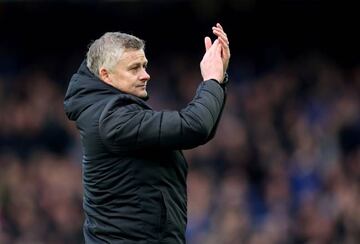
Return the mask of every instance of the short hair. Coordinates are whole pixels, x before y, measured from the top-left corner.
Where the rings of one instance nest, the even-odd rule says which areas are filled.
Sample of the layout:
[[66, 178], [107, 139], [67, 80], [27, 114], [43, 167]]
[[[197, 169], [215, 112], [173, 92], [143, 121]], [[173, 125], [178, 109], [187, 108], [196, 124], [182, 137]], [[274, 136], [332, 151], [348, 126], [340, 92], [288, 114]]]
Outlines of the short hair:
[[129, 34], [118, 32], [107, 32], [97, 39], [90, 44], [87, 54], [87, 66], [92, 73], [99, 77], [99, 71], [101, 67], [105, 67], [107, 69], [112, 70], [118, 62], [125, 50], [130, 49], [136, 50], [145, 49], [145, 41], [135, 36]]

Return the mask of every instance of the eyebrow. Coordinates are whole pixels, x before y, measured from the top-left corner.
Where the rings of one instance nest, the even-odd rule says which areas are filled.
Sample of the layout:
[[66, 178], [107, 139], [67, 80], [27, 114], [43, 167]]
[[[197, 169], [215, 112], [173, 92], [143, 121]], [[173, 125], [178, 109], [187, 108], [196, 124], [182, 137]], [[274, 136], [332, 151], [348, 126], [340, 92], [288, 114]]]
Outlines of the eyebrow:
[[148, 61], [146, 60], [143, 62], [136, 62], [132, 63], [127, 67], [132, 67], [146, 65], [148, 64]]

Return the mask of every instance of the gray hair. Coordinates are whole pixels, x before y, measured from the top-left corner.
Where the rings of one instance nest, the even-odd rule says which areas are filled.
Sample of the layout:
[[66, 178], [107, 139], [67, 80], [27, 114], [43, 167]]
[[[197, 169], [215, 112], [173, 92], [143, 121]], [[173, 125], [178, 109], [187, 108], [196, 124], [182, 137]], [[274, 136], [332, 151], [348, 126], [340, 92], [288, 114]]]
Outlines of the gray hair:
[[145, 49], [145, 42], [137, 37], [129, 34], [118, 32], [107, 32], [99, 38], [91, 43], [87, 53], [87, 66], [92, 73], [99, 77], [99, 71], [101, 67], [112, 70], [118, 62], [125, 50], [130, 49], [136, 50]]

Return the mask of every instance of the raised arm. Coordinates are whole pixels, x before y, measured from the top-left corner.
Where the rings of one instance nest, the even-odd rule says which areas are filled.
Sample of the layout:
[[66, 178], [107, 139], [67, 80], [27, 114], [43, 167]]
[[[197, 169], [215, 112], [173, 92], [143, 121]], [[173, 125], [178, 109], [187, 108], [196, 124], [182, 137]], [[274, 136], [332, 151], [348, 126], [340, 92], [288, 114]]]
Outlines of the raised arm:
[[192, 148], [205, 143], [211, 139], [215, 134], [216, 128], [219, 122], [225, 102], [225, 91], [223, 83], [224, 79], [224, 74], [228, 66], [230, 55], [227, 36], [223, 31], [221, 26], [218, 24], [213, 29], [214, 34], [218, 37], [213, 43], [209, 37], [205, 37], [205, 53], [200, 63], [201, 73], [204, 81], [199, 86], [195, 96], [189, 104], [183, 109], [179, 111], [153, 111], [149, 109], [145, 109], [140, 105], [129, 102], [129, 105], [122, 106], [118, 103], [123, 103], [122, 98], [113, 101], [108, 110], [104, 112], [100, 119], [99, 128], [101, 136], [104, 142], [112, 151], [117, 152], [126, 151], [132, 149], [155, 148], [161, 148], [184, 149]]

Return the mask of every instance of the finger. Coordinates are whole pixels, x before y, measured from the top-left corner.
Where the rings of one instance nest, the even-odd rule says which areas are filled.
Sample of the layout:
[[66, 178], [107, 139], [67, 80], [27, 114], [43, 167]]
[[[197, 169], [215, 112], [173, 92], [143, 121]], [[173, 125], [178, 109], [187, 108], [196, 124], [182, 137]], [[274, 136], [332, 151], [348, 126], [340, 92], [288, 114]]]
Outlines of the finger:
[[223, 38], [224, 37], [219, 36], [221, 37], [216, 38], [218, 39], [220, 44], [224, 49], [224, 50], [228, 51], [229, 49], [229, 44], [228, 40]]
[[229, 43], [228, 38], [225, 33], [220, 32], [216, 31], [214, 31], [214, 33], [217, 37], [222, 39], [223, 40], [227, 43]]
[[217, 38], [219, 39], [219, 41], [221, 44], [225, 49], [229, 49], [229, 42], [222, 37]]
[[217, 23], [216, 26], [222, 30], [223, 30], [223, 28], [220, 23]]
[[223, 46], [225, 45], [221, 44], [221, 57], [224, 59], [229, 59], [231, 54], [230, 53], [230, 49]]
[[219, 44], [219, 40], [217, 39], [215, 39], [215, 40], [211, 46], [210, 49], [216, 49], [216, 48]]
[[216, 39], [208, 50], [208, 54], [209, 52], [212, 56], [216, 51], [217, 47], [221, 45], [219, 45], [219, 41], [220, 40]]
[[224, 33], [226, 35], [225, 31], [221, 28], [217, 26], [214, 26], [213, 25], [212, 30], [218, 30], [220, 32]]
[[212, 27], [213, 32], [216, 31], [219, 33], [221, 33], [226, 36], [228, 35], [223, 31], [223, 29], [216, 27]]
[[[220, 45], [216, 45], [216, 51], [215, 49], [216, 54], [220, 56], [221, 58], [222, 54], [221, 56], [222, 49], [222, 46]], [[218, 40], [219, 39], [215, 40], [218, 41]], [[219, 42], [216, 43], [219, 44]]]
[[205, 43], [205, 47], [206, 51], [210, 49], [209, 48], [212, 46], [212, 42], [210, 38], [209, 37], [205, 37], [204, 42]]
[[221, 45], [219, 45], [219, 40], [216, 39], [208, 49], [206, 50], [205, 55], [209, 56], [213, 56], [216, 52], [216, 47]]
[[219, 29], [218, 28], [214, 28], [213, 31], [214, 35], [216, 35], [216, 36], [224, 39], [226, 43], [227, 41], [228, 43], [228, 39], [226, 33], [225, 33]]

